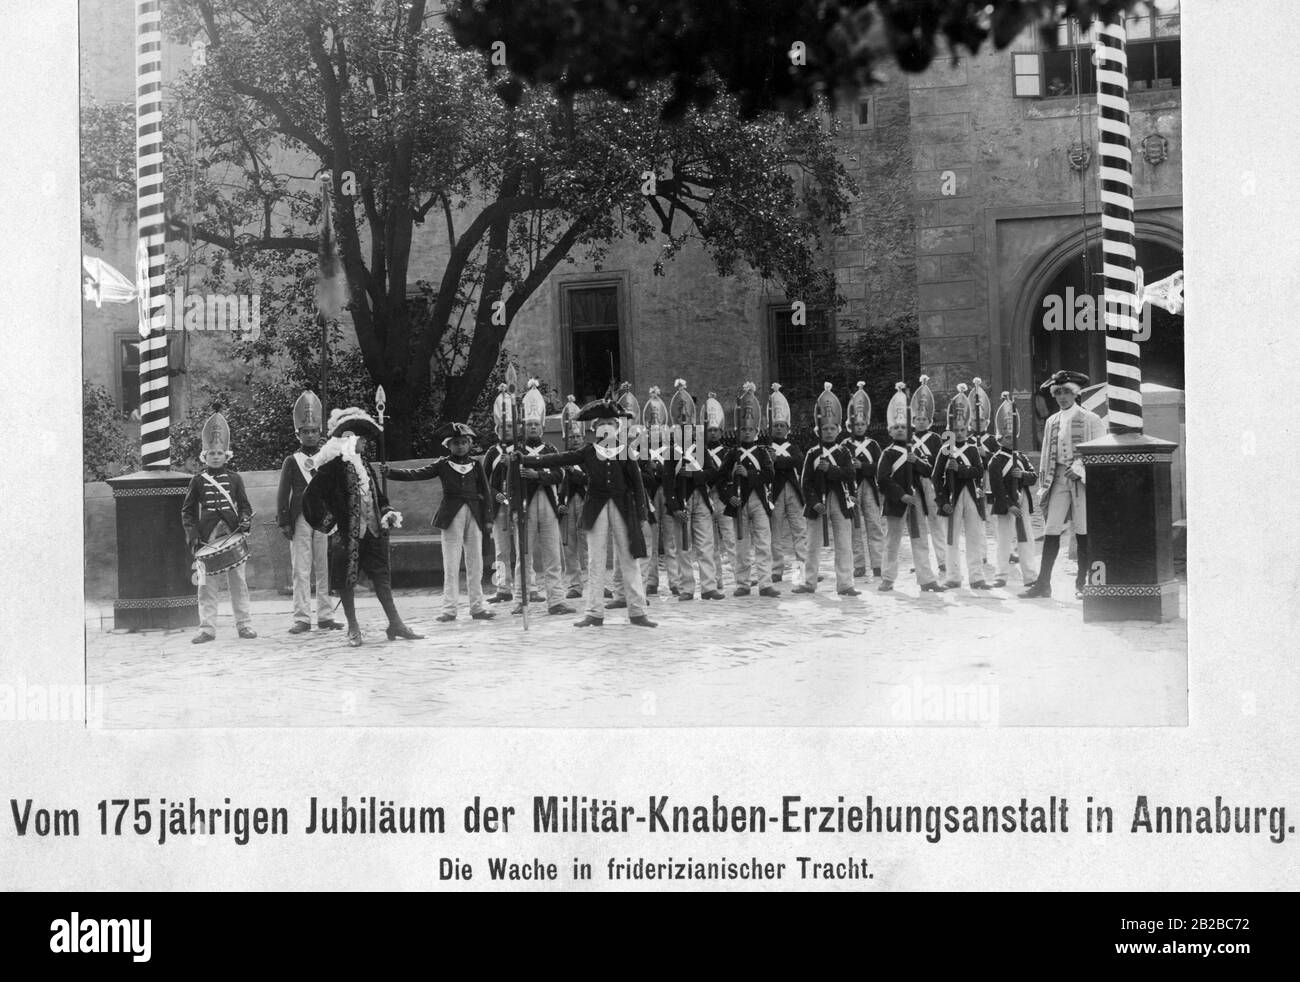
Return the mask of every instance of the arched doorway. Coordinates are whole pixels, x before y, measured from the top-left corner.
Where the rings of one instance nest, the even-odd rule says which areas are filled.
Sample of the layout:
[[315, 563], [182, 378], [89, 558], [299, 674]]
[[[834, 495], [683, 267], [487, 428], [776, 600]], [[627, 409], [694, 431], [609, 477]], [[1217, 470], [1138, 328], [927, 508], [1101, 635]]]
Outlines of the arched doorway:
[[[1038, 289], [1029, 309], [1030, 322], [1029, 337], [1032, 378], [1041, 380], [1059, 367], [1087, 373], [1096, 383], [1106, 380], [1106, 362], [1101, 298], [1104, 294], [1100, 234], [1090, 235], [1086, 264], [1082, 245], [1054, 271]], [[1147, 308], [1150, 328], [1148, 337], [1140, 338], [1142, 380], [1179, 389], [1185, 388], [1183, 318], [1153, 305]], [[1135, 243], [1137, 261], [1148, 283], [1162, 279], [1183, 268], [1182, 250], [1164, 241], [1140, 236]]]

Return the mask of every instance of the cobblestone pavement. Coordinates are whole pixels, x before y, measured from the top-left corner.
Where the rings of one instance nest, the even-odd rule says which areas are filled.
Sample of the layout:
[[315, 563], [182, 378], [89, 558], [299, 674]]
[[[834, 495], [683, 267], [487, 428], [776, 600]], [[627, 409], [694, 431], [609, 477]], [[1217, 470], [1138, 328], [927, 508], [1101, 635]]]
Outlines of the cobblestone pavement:
[[112, 631], [112, 602], [86, 607], [88, 684], [102, 687], [102, 725], [109, 727], [504, 725], [513, 726], [858, 725], [1185, 725], [1187, 720], [1186, 588], [1180, 590], [1181, 619], [1170, 623], [1082, 624], [1081, 603], [1073, 595], [1074, 562], [1058, 561], [1051, 600], [1020, 600], [1018, 571], [1005, 589], [921, 594], [911, 575], [902, 572], [894, 592], [882, 595], [869, 580], [858, 579], [860, 598], [837, 597], [828, 553], [818, 594], [791, 596], [788, 578], [780, 600], [751, 597], [681, 603], [666, 593], [649, 604], [657, 631], [630, 626], [624, 610], [608, 611], [604, 627], [576, 630], [573, 616], [547, 616], [543, 606], [534, 606], [528, 633], [503, 604], [495, 621], [472, 622], [465, 607], [454, 624], [435, 624], [441, 601], [437, 590], [398, 591], [398, 606], [407, 622], [427, 640], [388, 642], [382, 613], [371, 594], [357, 599], [366, 645], [350, 649], [341, 630], [290, 636], [290, 598], [254, 599], [255, 641], [237, 639], [224, 594], [216, 642], [194, 647], [192, 629], [130, 633]]

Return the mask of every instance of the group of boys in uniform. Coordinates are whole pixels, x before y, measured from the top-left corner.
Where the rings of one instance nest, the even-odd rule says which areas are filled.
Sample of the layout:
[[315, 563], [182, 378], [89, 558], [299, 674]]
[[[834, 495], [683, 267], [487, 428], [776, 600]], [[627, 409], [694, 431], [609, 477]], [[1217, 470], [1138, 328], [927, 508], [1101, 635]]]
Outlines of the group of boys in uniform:
[[[1041, 457], [1046, 532], [1040, 572], [1031, 520], [1039, 474], [1016, 445], [1020, 419], [1008, 392], [995, 412], [976, 378], [974, 394], [962, 383], [948, 408], [945, 435], [933, 431], [934, 401], [926, 376], [913, 394], [900, 381], [885, 413], [890, 440], [883, 449], [869, 434], [873, 407], [861, 381], [844, 407], [827, 382], [813, 409], [817, 442], [805, 450], [790, 441], [791, 407], [777, 382], [761, 407], [753, 382], [745, 382], [733, 407], [734, 445], [722, 443], [728, 415], [713, 391], [698, 403], [678, 378], [669, 404], [653, 386], [643, 407], [625, 382], [614, 397], [578, 407], [571, 395], [561, 413], [562, 450], [543, 439], [547, 405], [534, 379], [517, 403], [502, 385], [492, 408], [497, 440], [480, 461], [470, 455], [477, 435], [467, 423], [447, 423], [438, 431], [447, 454], [420, 468], [373, 467], [371, 460], [380, 425], [356, 406], [332, 412], [320, 450], [320, 401], [306, 392], [293, 410], [301, 448], [283, 461], [278, 521], [292, 548], [295, 634], [311, 630], [311, 582], [315, 570], [317, 627], [335, 629], [327, 581], [340, 593], [350, 645], [363, 643], [352, 600], [359, 571], [367, 572], [389, 620], [389, 639], [419, 639], [397, 615], [388, 581], [387, 535], [402, 519], [388, 504], [384, 481], [441, 480], [443, 497], [433, 523], [441, 532], [444, 578], [440, 624], [459, 616], [459, 572], [464, 563], [471, 619], [491, 619], [493, 603], [536, 604], [550, 615], [576, 614], [568, 600], [582, 600], [581, 628], [602, 626], [608, 609], [627, 609], [630, 624], [652, 628], [647, 597], [659, 593], [661, 558], [668, 589], [679, 601], [724, 600], [724, 569], [731, 570], [733, 597], [779, 598], [788, 554], [794, 561], [795, 594], [817, 592], [822, 549], [832, 548], [836, 594], [859, 597], [854, 580], [871, 576], [881, 593], [893, 590], [905, 531], [910, 544], [913, 571], [923, 593], [961, 586], [961, 542], [970, 588], [1005, 587], [1016, 551], [1027, 598], [1051, 596], [1050, 574], [1067, 523], [1078, 545], [1080, 591], [1086, 567], [1086, 510], [1078, 443], [1101, 435], [1101, 420], [1075, 402], [1087, 376], [1059, 371], [1041, 387], [1056, 398], [1061, 410], [1047, 420]], [[205, 471], [195, 477], [183, 513], [193, 548], [225, 531], [247, 532], [252, 516], [240, 481], [209, 448], [204, 426]], [[231, 591], [240, 637], [253, 637], [241, 567], [232, 573]], [[203, 626], [196, 643], [215, 637], [215, 586], [200, 585]], [[483, 535], [493, 535], [495, 594], [483, 592]], [[985, 578], [988, 521], [996, 535], [995, 580]], [[522, 415], [522, 439], [515, 446], [516, 411]]]

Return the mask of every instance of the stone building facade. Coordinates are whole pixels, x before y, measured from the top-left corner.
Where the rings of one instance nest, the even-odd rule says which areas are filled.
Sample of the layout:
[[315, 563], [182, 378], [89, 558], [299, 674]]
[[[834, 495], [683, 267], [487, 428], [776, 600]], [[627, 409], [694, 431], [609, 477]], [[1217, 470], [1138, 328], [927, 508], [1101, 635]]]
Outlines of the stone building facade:
[[[860, 188], [842, 234], [833, 237], [829, 252], [845, 305], [838, 311], [811, 311], [804, 328], [789, 323], [790, 298], [751, 272], [721, 278], [698, 245], [689, 245], [655, 277], [658, 243], [615, 242], [599, 268], [579, 258], [561, 265], [516, 316], [506, 343], [522, 370], [545, 379], [553, 392], [585, 398], [603, 393], [611, 370], [642, 396], [651, 384], [670, 391], [675, 377], [684, 377], [693, 392], [733, 392], [747, 379], [763, 390], [780, 380], [794, 398], [811, 396], [821, 384], [807, 372], [808, 351], [902, 317], [917, 323], [921, 361], [907, 375], [930, 374], [940, 405], [959, 383], [981, 375], [994, 399], [1007, 388], [1028, 406], [1037, 381], [1054, 367], [1069, 367], [1105, 378], [1101, 332], [1051, 331], [1044, 324], [1045, 300], [1100, 292], [1097, 120], [1087, 40], [1067, 31], [1060, 50], [1044, 49], [1035, 32], [1027, 32], [1007, 50], [937, 62], [920, 76], [894, 72], [841, 111], [841, 158]], [[1130, 65], [1138, 258], [1149, 282], [1182, 268], [1181, 110], [1177, 1], [1160, 0], [1161, 15], [1131, 24]], [[82, 4], [83, 78], [100, 102], [131, 100], [131, 23], [112, 4]], [[97, 309], [87, 303], [84, 327], [86, 375], [103, 381], [129, 406], [129, 342], [134, 330], [134, 306]], [[1182, 388], [1182, 317], [1155, 316], [1146, 375], [1174, 389]], [[235, 377], [226, 336], [189, 336], [184, 356], [189, 377]], [[106, 261], [131, 275], [135, 223], [130, 210], [103, 213]], [[411, 267], [413, 278], [436, 278], [448, 244], [437, 222], [418, 228]], [[186, 48], [168, 48], [168, 76], [188, 63]]]

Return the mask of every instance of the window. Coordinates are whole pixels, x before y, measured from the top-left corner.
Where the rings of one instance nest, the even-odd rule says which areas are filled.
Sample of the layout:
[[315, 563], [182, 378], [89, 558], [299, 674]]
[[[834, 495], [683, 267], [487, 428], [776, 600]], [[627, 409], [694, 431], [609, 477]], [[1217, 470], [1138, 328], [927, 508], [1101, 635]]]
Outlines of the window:
[[[119, 398], [122, 410], [127, 413], [138, 411], [140, 404], [140, 338], [137, 332], [118, 334], [115, 338], [115, 351]], [[169, 375], [174, 374], [175, 364], [175, 348], [169, 336], [168, 341], [168, 359]]]
[[603, 397], [612, 381], [621, 381], [621, 309], [618, 284], [578, 284], [564, 287], [562, 291], [562, 318], [567, 330], [571, 389], [580, 404]]
[[[1053, 50], [1041, 45], [1038, 53], [1012, 53], [1013, 91], [1016, 97], [1073, 97], [1096, 94], [1097, 86], [1093, 49], [1097, 36], [1096, 24], [1085, 33], [1072, 18], [1058, 25], [1057, 48]], [[1153, 0], [1151, 8], [1139, 7], [1134, 12], [1142, 15], [1126, 17], [1128, 73], [1130, 91], [1180, 88], [1181, 84], [1180, 29], [1180, 0]]]
[[780, 381], [790, 397], [819, 393], [826, 368], [826, 359], [833, 349], [834, 335], [829, 314], [820, 308], [808, 308], [804, 314], [805, 324], [792, 323], [793, 308], [789, 305], [769, 308], [769, 317], [772, 359], [772, 379]]
[[855, 109], [854, 124], [856, 128], [875, 128], [875, 98], [870, 96], [859, 99]]

